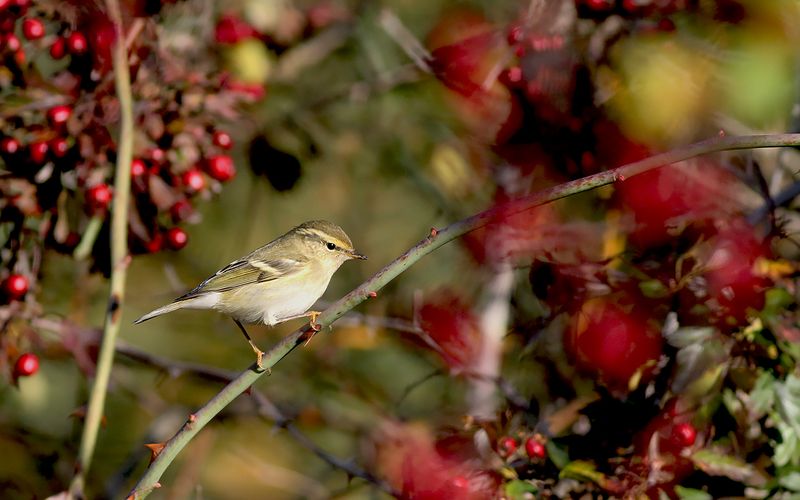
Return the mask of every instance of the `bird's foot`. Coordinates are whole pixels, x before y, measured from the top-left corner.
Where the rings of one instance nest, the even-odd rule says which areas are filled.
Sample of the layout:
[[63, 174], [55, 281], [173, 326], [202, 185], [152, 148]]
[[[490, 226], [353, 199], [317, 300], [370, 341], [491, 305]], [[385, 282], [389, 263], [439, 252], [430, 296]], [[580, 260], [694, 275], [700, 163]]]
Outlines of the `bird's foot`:
[[321, 312], [315, 311], [310, 311], [306, 314], [311, 318], [310, 322], [310, 326], [314, 332], [318, 332], [321, 330], [322, 326], [316, 322], [317, 317], [321, 314]]

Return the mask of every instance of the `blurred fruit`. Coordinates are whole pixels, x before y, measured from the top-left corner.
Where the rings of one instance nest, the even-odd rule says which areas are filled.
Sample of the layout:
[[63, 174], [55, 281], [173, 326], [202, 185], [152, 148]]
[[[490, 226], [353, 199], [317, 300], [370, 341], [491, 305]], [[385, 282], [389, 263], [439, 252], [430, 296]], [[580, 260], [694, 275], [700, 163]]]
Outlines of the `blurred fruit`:
[[23, 35], [29, 40], [36, 40], [42, 38], [45, 34], [45, 28], [44, 24], [41, 20], [33, 18], [28, 18], [23, 21], [22, 28]]
[[160, 232], [155, 232], [149, 240], [144, 243], [145, 249], [148, 253], [154, 253], [158, 252], [162, 250], [164, 246], [164, 235]]
[[232, 148], [233, 142], [231, 136], [227, 133], [223, 131], [214, 131], [212, 139], [213, 144], [223, 149], [228, 150]]
[[189, 201], [185, 199], [179, 200], [170, 207], [170, 213], [174, 222], [180, 222], [185, 220], [189, 218], [194, 211], [193, 207]]
[[672, 442], [683, 448], [691, 446], [695, 443], [697, 435], [697, 431], [691, 423], [685, 422], [674, 426], [672, 433]]
[[39, 165], [43, 164], [46, 160], [49, 149], [49, 144], [45, 141], [38, 141], [31, 143], [28, 147], [30, 158], [33, 163]]
[[210, 176], [219, 181], [224, 182], [231, 179], [235, 176], [236, 172], [233, 160], [230, 156], [224, 155], [216, 155], [207, 159], [207, 170]]
[[131, 162], [131, 177], [139, 177], [143, 176], [147, 173], [148, 169], [146, 165], [142, 159], [134, 158]]
[[20, 142], [16, 139], [11, 137], [4, 137], [0, 142], [0, 152], [7, 155], [11, 155], [16, 154], [20, 150], [21, 146]]
[[253, 37], [257, 35], [256, 30], [249, 24], [237, 16], [232, 14], [228, 14], [221, 17], [217, 23], [215, 29], [215, 40], [221, 44], [235, 44], [247, 38]]
[[86, 202], [92, 212], [99, 212], [107, 209], [111, 202], [112, 198], [112, 192], [110, 187], [105, 182], [91, 187], [86, 192]]
[[49, 109], [47, 113], [47, 117], [50, 122], [53, 126], [63, 126], [69, 119], [72, 113], [72, 108], [67, 105], [58, 105]]
[[69, 34], [66, 40], [66, 44], [69, 52], [74, 55], [79, 55], [83, 54], [87, 52], [89, 47], [88, 41], [83, 33], [74, 31]]
[[188, 190], [193, 193], [201, 191], [205, 188], [206, 183], [205, 178], [202, 173], [197, 169], [193, 168], [184, 172], [181, 177], [181, 181]]
[[624, 311], [614, 304], [600, 300], [592, 300], [585, 303], [580, 311], [573, 316], [572, 323], [564, 338], [566, 351], [573, 356], [579, 368], [590, 373], [596, 373], [602, 382], [617, 388], [627, 387], [631, 378], [637, 371], [642, 370], [642, 380], [647, 381], [652, 374], [654, 366], [661, 354], [663, 341], [658, 327], [640, 314]]
[[66, 43], [63, 37], [57, 37], [52, 44], [49, 49], [50, 56], [54, 59], [59, 59], [63, 58], [66, 54]]
[[69, 143], [65, 138], [61, 137], [57, 137], [49, 140], [49, 148], [52, 154], [56, 158], [62, 158], [68, 153], [69, 149]]
[[21, 42], [17, 36], [12, 33], [8, 33], [3, 37], [2, 44], [5, 49], [10, 52], [15, 52], [20, 50], [22, 46]]
[[715, 238], [712, 252], [706, 265], [709, 270], [707, 274], [708, 294], [719, 306], [721, 315], [725, 317], [727, 322], [734, 325], [746, 320], [748, 310], [758, 311], [764, 307], [766, 290], [770, 284], [769, 280], [757, 274], [755, 269], [757, 260], [768, 256], [768, 249], [754, 236], [754, 228], [742, 223], [722, 232]]
[[512, 437], [506, 436], [502, 437], [498, 440], [497, 447], [498, 454], [503, 457], [507, 457], [515, 453], [518, 446], [516, 440]]
[[29, 284], [28, 280], [24, 275], [18, 274], [10, 274], [3, 283], [3, 290], [6, 297], [10, 300], [20, 300], [26, 295], [29, 289]]
[[13, 373], [15, 378], [34, 375], [38, 372], [40, 363], [39, 364], [39, 359], [34, 353], [24, 353], [19, 357], [15, 363]]
[[174, 250], [179, 250], [183, 248], [187, 245], [188, 241], [188, 234], [182, 229], [178, 227], [174, 227], [169, 229], [166, 233], [166, 240], [169, 247]]
[[537, 439], [533, 437], [528, 437], [525, 442], [525, 449], [528, 456], [531, 460], [540, 460], [546, 458], [546, 449], [543, 443], [542, 443]]
[[445, 292], [439, 293], [436, 301], [424, 304], [419, 310], [419, 320], [421, 328], [428, 334], [436, 345], [436, 352], [441, 355], [447, 365], [454, 369], [459, 369], [470, 366], [476, 360], [480, 347], [480, 336], [477, 325], [477, 321], [463, 301], [452, 294]]

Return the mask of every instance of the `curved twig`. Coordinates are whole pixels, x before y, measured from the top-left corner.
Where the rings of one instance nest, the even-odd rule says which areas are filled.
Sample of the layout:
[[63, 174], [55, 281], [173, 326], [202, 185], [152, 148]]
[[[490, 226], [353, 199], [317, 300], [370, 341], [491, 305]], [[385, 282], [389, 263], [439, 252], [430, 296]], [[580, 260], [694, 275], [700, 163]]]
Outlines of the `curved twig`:
[[[432, 229], [430, 235], [379, 271], [365, 282], [329, 307], [318, 317], [317, 322], [323, 326], [329, 326], [348, 311], [367, 299], [423, 257], [449, 242], [469, 232], [488, 224], [501, 215], [508, 216], [563, 198], [599, 187], [621, 181], [646, 171], [701, 155], [727, 150], [733, 150], [800, 145], [800, 133], [750, 136], [725, 136], [717, 137], [658, 155], [614, 169], [565, 183], [485, 211], [454, 223], [440, 230]], [[216, 414], [247, 389], [268, 370], [259, 371], [255, 363], [224, 388], [196, 413], [191, 415], [179, 431], [170, 439], [131, 492], [130, 498], [143, 498], [160, 485], [158, 481], [166, 469], [185, 446]], [[306, 326], [285, 337], [264, 355], [263, 366], [269, 369], [295, 348], [313, 335], [310, 327]]]

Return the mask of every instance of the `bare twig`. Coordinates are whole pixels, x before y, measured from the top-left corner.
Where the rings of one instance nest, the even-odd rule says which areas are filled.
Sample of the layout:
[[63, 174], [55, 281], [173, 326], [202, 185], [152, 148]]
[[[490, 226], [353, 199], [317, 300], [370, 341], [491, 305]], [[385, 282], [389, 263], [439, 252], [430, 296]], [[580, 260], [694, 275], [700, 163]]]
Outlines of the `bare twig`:
[[116, 338], [119, 330], [129, 258], [127, 245], [130, 180], [130, 168], [133, 150], [133, 107], [129, 69], [122, 25], [122, 18], [118, 0], [106, 0], [106, 8], [116, 30], [117, 41], [114, 45], [113, 64], [117, 96], [120, 106], [120, 133], [115, 178], [115, 193], [111, 214], [111, 254], [112, 270], [109, 297], [95, 380], [91, 392], [80, 446], [77, 468], [68, 493], [71, 498], [84, 498], [85, 476], [90, 466], [96, 444], [99, 427], [103, 414], [105, 399], [114, 356]]
[[[800, 134], [777, 134], [753, 136], [729, 136], [717, 137], [664, 153], [627, 165], [562, 184], [482, 212], [452, 224], [440, 230], [435, 230], [427, 237], [379, 271], [371, 278], [329, 307], [318, 317], [317, 322], [323, 327], [328, 326], [390, 282], [423, 257], [449, 242], [471, 231], [487, 225], [503, 216], [507, 217], [559, 199], [624, 180], [640, 173], [697, 156], [720, 151], [800, 145]], [[158, 482], [165, 470], [178, 454], [201, 429], [210, 422], [212, 418], [269, 370], [259, 370], [255, 363], [224, 388], [190, 418], [167, 444], [131, 492], [132, 498], [142, 498], [159, 486]], [[264, 368], [271, 368], [296, 347], [308, 340], [314, 333], [308, 325], [284, 338], [265, 354], [262, 361]]]

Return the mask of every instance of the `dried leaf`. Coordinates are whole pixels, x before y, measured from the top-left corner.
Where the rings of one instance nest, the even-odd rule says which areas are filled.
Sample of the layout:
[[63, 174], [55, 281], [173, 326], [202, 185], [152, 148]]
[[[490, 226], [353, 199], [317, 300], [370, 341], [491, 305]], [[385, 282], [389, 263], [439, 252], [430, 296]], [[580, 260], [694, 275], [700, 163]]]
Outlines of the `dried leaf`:
[[695, 466], [709, 475], [727, 477], [735, 481], [744, 483], [751, 486], [762, 486], [766, 484], [767, 478], [752, 465], [745, 462], [740, 458], [727, 454], [719, 453], [710, 449], [703, 449], [692, 454], [691, 459]]

